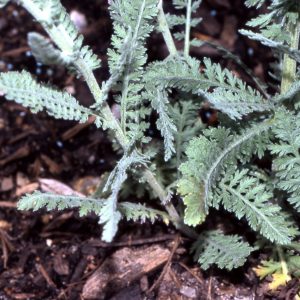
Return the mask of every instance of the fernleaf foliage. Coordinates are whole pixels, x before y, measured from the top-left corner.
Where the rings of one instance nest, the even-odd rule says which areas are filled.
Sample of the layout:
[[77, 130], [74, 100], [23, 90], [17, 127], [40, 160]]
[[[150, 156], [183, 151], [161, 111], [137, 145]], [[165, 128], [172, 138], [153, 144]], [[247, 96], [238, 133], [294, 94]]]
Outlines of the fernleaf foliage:
[[[230, 270], [242, 266], [250, 254], [257, 249], [247, 241], [247, 235], [239, 236], [224, 222], [213, 227], [214, 222], [205, 222], [214, 216], [210, 212], [222, 209], [222, 213], [240, 220], [238, 232], [254, 232], [265, 245], [276, 245], [277, 249], [294, 249], [298, 235], [298, 228], [293, 216], [300, 211], [300, 137], [299, 104], [300, 86], [297, 65], [300, 61], [300, 52], [297, 44], [300, 30], [299, 0], [245, 0], [245, 6], [259, 8], [266, 2], [269, 10], [247, 23], [248, 28], [240, 31], [244, 35], [272, 49], [282, 68], [282, 85], [273, 93], [273, 86], [253, 78], [258, 90], [228, 69], [208, 58], [190, 57], [190, 46], [200, 45], [199, 41], [191, 40], [191, 29], [196, 27], [201, 20], [193, 18], [201, 4], [201, 0], [172, 0], [177, 15], [165, 14], [162, 0], [109, 0], [109, 9], [113, 25], [113, 32], [108, 52], [109, 78], [99, 84], [93, 72], [102, 64], [90, 47], [84, 45], [83, 38], [59, 0], [0, 0], [1, 9], [10, 2], [15, 2], [24, 8], [40, 23], [47, 35], [34, 32], [28, 33], [28, 43], [37, 61], [49, 65], [62, 65], [85, 80], [94, 98], [94, 103], [89, 107], [82, 106], [76, 98], [47, 84], [42, 84], [26, 71], [0, 72], [0, 93], [8, 100], [12, 100], [28, 108], [35, 113], [44, 111], [52, 117], [84, 123], [92, 116], [98, 129], [110, 129], [109, 135], [119, 158], [111, 172], [99, 186], [95, 194], [86, 196], [70, 195], [66, 196], [39, 192], [24, 196], [19, 202], [18, 207], [23, 210], [54, 209], [78, 209], [80, 216], [96, 214], [102, 227], [102, 239], [110, 243], [116, 235], [122, 219], [138, 222], [161, 220], [166, 224], [171, 223], [179, 230], [197, 241], [193, 245], [194, 256], [204, 270], [214, 265]], [[161, 60], [148, 62], [147, 42], [155, 28], [161, 32], [170, 55]], [[199, 109], [208, 107], [218, 117], [213, 126], [200, 122]], [[151, 208], [137, 201], [141, 194], [146, 199], [147, 192], [160, 200], [159, 207]], [[256, 274], [270, 274], [277, 271], [278, 264], [264, 263]], [[235, 59], [249, 76], [250, 70], [238, 57], [219, 47], [227, 57]], [[185, 41], [183, 49], [179, 49], [174, 39]], [[121, 200], [124, 193], [128, 199], [133, 194], [133, 203]], [[115, 101], [115, 114], [110, 107], [108, 99]], [[293, 259], [286, 259], [290, 265], [298, 259], [293, 253]], [[201, 230], [203, 222], [210, 228], [206, 231]], [[175, 198], [179, 202], [178, 209], [173, 204]], [[224, 232], [218, 229], [223, 224]], [[154, 123], [159, 132], [153, 130]]]
[[46, 110], [48, 114], [58, 119], [73, 120], [83, 123], [87, 121], [89, 116], [96, 116], [95, 122], [98, 127], [100, 127], [102, 122], [101, 117], [95, 112], [79, 104], [77, 100], [69, 94], [65, 92], [56, 91], [56, 90], [46, 85], [39, 84], [28, 72], [24, 71], [20, 72], [0, 73], [0, 91], [5, 94], [6, 99], [15, 101], [30, 109], [31, 111], [35, 113]]
[[27, 37], [28, 41], [28, 45], [30, 46], [31, 50], [32, 53], [36, 60], [41, 63], [47, 65], [67, 65], [71, 63], [71, 61], [69, 57], [65, 56], [63, 56], [62, 52], [55, 48], [52, 42], [46, 38], [42, 35], [36, 32], [30, 32]]
[[233, 119], [241, 119], [243, 116], [255, 111], [265, 111], [271, 109], [271, 104], [265, 101], [262, 95], [251, 87], [235, 76], [228, 69], [222, 69], [220, 65], [212, 63], [210, 59], [206, 58], [203, 62], [204, 70], [200, 72], [201, 66], [201, 62], [194, 58], [189, 57], [184, 59], [169, 59], [162, 62], [156, 62], [149, 66], [146, 76], [149, 88], [155, 89], [159, 88], [168, 90], [172, 88], [197, 95], [209, 101], [213, 107], [232, 118]]
[[[276, 125], [273, 129], [276, 139], [270, 146], [270, 151], [276, 157], [273, 161], [273, 169], [278, 179], [276, 183], [277, 187], [282, 190], [287, 192], [289, 196], [288, 201], [300, 212], [300, 180], [299, 176], [300, 168], [300, 155], [299, 151], [300, 147], [300, 138], [299, 134], [300, 130], [300, 124], [299, 113], [293, 115], [291, 112], [285, 111], [281, 111], [276, 115], [277, 119]], [[289, 119], [288, 123], [285, 121]]]
[[[181, 0], [172, 0], [174, 8], [180, 12], [185, 11], [185, 14], [166, 14], [167, 21], [170, 28], [171, 29], [176, 28], [174, 29], [179, 29], [174, 33], [174, 37], [178, 40], [183, 40], [185, 37], [185, 33], [187, 29], [187, 27], [191, 28], [195, 28], [196, 27], [201, 23], [202, 19], [200, 18], [193, 17], [193, 14], [195, 14], [199, 8], [202, 2], [202, 0], [193, 0], [189, 1]], [[182, 29], [183, 26], [185, 30]]]
[[198, 239], [194, 244], [192, 249], [195, 253], [195, 258], [199, 263], [204, 270], [208, 269], [211, 265], [216, 265], [220, 268], [225, 268], [229, 270], [242, 266], [245, 263], [246, 259], [250, 254], [255, 249], [246, 242], [242, 241], [241, 237], [234, 235], [225, 235], [219, 230], [210, 231], [204, 232], [200, 235]]
[[288, 220], [288, 216], [283, 213], [279, 205], [272, 203], [272, 194], [264, 184], [259, 182], [259, 180], [254, 176], [249, 176], [249, 171], [245, 169], [240, 170], [233, 169], [233, 173], [231, 177], [223, 178], [218, 185], [218, 186], [213, 195], [213, 200], [215, 207], [221, 203], [227, 211], [232, 212], [240, 219], [245, 218], [250, 227], [271, 241], [280, 244], [288, 244], [297, 233], [291, 222]]
[[[222, 127], [204, 130], [202, 136], [198, 138], [194, 138], [189, 144], [187, 148], [186, 153], [188, 160], [180, 165], [180, 169], [182, 177], [178, 184], [179, 191], [184, 197], [184, 201], [187, 207], [186, 216], [188, 224], [190, 219], [188, 212], [189, 210], [198, 216], [199, 221], [202, 214], [201, 220], [205, 220], [203, 214], [207, 214], [209, 205], [213, 200], [212, 192], [215, 187], [217, 182], [222, 178], [231, 167], [237, 165], [239, 161], [247, 162], [251, 157], [255, 153], [261, 156], [266, 146], [266, 142], [268, 139], [268, 124], [262, 124], [255, 128], [250, 128], [243, 131], [239, 134], [231, 133], [229, 129]], [[201, 201], [204, 209], [200, 214], [200, 210], [196, 213], [193, 206]], [[188, 190], [186, 182], [190, 182], [196, 188]], [[193, 222], [189, 225], [196, 225], [200, 222]]]
[[110, 10], [112, 18], [114, 22], [114, 34], [112, 37], [112, 47], [108, 50], [109, 63], [111, 78], [104, 84], [113, 87], [119, 82], [121, 95], [115, 96], [120, 105], [121, 115], [121, 125], [124, 133], [130, 140], [146, 142], [148, 140], [145, 136], [144, 132], [149, 126], [145, 119], [149, 115], [151, 111], [145, 103], [147, 100], [144, 96], [143, 70], [147, 60], [147, 55], [145, 45], [146, 40], [154, 28], [154, 19], [157, 15], [157, 1], [153, 0], [136, 0], [132, 1], [126, 0], [120, 1], [111, 1]]
[[[75, 208], [78, 208], [81, 217], [86, 216], [90, 213], [100, 214], [107, 201], [106, 199], [98, 199], [90, 197], [82, 197], [75, 195], [60, 195], [48, 193], [44, 193], [36, 191], [33, 194], [29, 194], [21, 198], [18, 204], [18, 208], [21, 210], [31, 210], [36, 211], [42, 208], [45, 208], [50, 211], [55, 209], [60, 210]], [[127, 202], [118, 203], [117, 208], [123, 218], [128, 220], [144, 222], [148, 220], [153, 223], [159, 218], [168, 224], [169, 222], [169, 216], [165, 212], [155, 209], [149, 208], [144, 205]]]
[[[60, 56], [77, 71], [80, 76], [83, 67], [92, 70], [100, 67], [100, 61], [89, 47], [83, 45], [83, 36], [78, 31], [65, 9], [59, 0], [36, 1], [22, 0], [16, 2], [22, 5], [35, 17], [37, 21], [41, 23], [46, 31], [54, 42], [60, 51]], [[54, 47], [49, 45], [46, 49], [51, 51], [48, 55], [53, 56], [57, 56], [58, 52]], [[33, 43], [33, 54], [37, 52], [35, 47], [37, 43]], [[40, 47], [39, 55], [41, 52], [45, 53]], [[39, 37], [39, 43], [42, 42], [41, 37]], [[39, 59], [42, 56], [38, 55]]]

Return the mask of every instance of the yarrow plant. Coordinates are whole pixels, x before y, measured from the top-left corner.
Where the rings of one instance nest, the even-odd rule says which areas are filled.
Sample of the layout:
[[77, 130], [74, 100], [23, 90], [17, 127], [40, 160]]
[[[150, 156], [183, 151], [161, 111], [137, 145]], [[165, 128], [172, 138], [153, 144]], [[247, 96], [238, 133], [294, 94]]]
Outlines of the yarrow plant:
[[[226, 69], [206, 58], [200, 60], [190, 56], [190, 46], [200, 46], [206, 42], [191, 39], [191, 28], [203, 20], [193, 18], [193, 14], [199, 9], [202, 0], [172, 0], [179, 13], [174, 15], [164, 13], [162, 0], [110, 0], [109, 5], [114, 31], [108, 53], [110, 78], [99, 85], [92, 71], [101, 67], [101, 61], [85, 43], [59, 0], [0, 0], [0, 8], [11, 2], [16, 2], [26, 9], [43, 27], [47, 36], [32, 32], [28, 34], [28, 42], [37, 61], [49, 65], [63, 65], [86, 82], [95, 100], [94, 104], [85, 108], [71, 95], [40, 83], [26, 71], [0, 73], [0, 90], [8, 100], [13, 100], [35, 112], [45, 111], [55, 118], [85, 122], [93, 115], [96, 128], [110, 131], [117, 142], [116, 147], [123, 155], [105, 182], [94, 195], [85, 198], [76, 196], [62, 196], [38, 192], [23, 197], [18, 204], [19, 209], [25, 210], [78, 208], [81, 216], [94, 212], [99, 216], [99, 223], [103, 225], [102, 239], [110, 243], [115, 236], [121, 218], [137, 221], [162, 219], [166, 223], [172, 223], [179, 231], [195, 240], [193, 247], [196, 259], [205, 270], [213, 265], [230, 270], [243, 265], [250, 253], [262, 245], [276, 245], [278, 255], [255, 270], [261, 277], [275, 273], [287, 282], [300, 266], [297, 252], [300, 248], [296, 241], [300, 232], [294, 218], [300, 210], [300, 86], [297, 65], [300, 61], [299, 40], [300, 18], [300, 5], [298, 0], [271, 0], [267, 12], [248, 22], [247, 26], [256, 30], [241, 30], [240, 33], [272, 49], [278, 61], [278, 67], [272, 75], [278, 82], [277, 91], [269, 95], [271, 89], [254, 76], [240, 59], [225, 49], [209, 43], [237, 62], [254, 81], [251, 86]], [[256, 233], [260, 243], [251, 246], [242, 236], [226, 234], [218, 229], [207, 231], [198, 230], [197, 226], [212, 218], [211, 209], [221, 207], [243, 221]], [[161, 210], [154, 209], [141, 204], [118, 201], [128, 175], [135, 178], [137, 183], [160, 200]], [[170, 55], [161, 61], [148, 62], [146, 43], [148, 37], [154, 31], [161, 32]], [[198, 109], [204, 101], [219, 113], [219, 125], [215, 127], [204, 126], [198, 119]], [[149, 116], [155, 112], [156, 124], [162, 136], [162, 142], [153, 142], [147, 134], [149, 126]], [[254, 159], [266, 156], [272, 160], [272, 170], [266, 171], [253, 163]], [[110, 92], [120, 107], [120, 118], [115, 117], [107, 102]], [[265, 0], [246, 0], [246, 6], [258, 8], [265, 4]], [[175, 206], [175, 199], [184, 204], [184, 212]], [[183, 42], [184, 48], [179, 50], [176, 46], [175, 39]], [[160, 159], [162, 148], [164, 160]]]

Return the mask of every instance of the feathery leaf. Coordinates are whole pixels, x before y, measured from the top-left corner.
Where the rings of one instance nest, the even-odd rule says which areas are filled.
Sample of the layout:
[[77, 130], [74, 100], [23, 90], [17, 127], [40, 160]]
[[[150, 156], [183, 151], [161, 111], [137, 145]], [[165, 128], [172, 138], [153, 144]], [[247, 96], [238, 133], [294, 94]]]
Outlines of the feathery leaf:
[[[206, 214], [212, 197], [212, 190], [216, 187], [217, 181], [226, 175], [226, 170], [232, 166], [236, 166], [239, 161], [245, 162], [249, 160], [254, 153], [262, 156], [267, 147], [268, 135], [267, 131], [269, 127], [268, 123], [264, 123], [259, 126], [252, 127], [243, 131], [239, 134], [233, 134], [227, 129], [221, 127], [209, 129], [203, 131], [203, 136], [193, 139], [188, 146], [186, 152], [188, 160], [179, 166], [182, 174], [182, 178], [179, 182], [179, 192], [181, 191], [182, 196], [187, 209], [192, 211], [194, 206], [199, 205], [199, 201], [203, 203], [200, 207], [204, 206]], [[192, 189], [183, 188], [188, 180], [192, 183], [188, 186]], [[186, 218], [185, 222], [190, 223]]]
[[300, 138], [299, 134], [300, 130], [300, 114], [293, 115], [291, 112], [282, 110], [278, 112], [275, 118], [275, 122], [272, 130], [278, 140], [269, 146], [272, 154], [277, 155], [273, 161], [273, 168], [278, 178], [277, 187], [289, 193], [288, 201], [300, 212], [300, 180], [299, 176], [300, 172], [300, 156], [299, 152], [300, 146]]
[[214, 231], [208, 231], [201, 234], [199, 238], [194, 244], [192, 250], [195, 254], [195, 259], [200, 263], [201, 267], [205, 270], [215, 264], [220, 268], [230, 270], [242, 266], [245, 262], [250, 253], [256, 249], [250, 246], [247, 242], [242, 241], [241, 237], [234, 235], [224, 235], [219, 229]]
[[280, 244], [288, 244], [297, 233], [292, 223], [288, 219], [286, 214], [284, 214], [279, 206], [271, 202], [273, 195], [269, 192], [264, 184], [259, 182], [257, 178], [253, 176], [249, 176], [248, 170], [243, 170], [239, 171], [233, 168], [231, 177], [227, 173], [218, 185], [213, 194], [213, 206], [219, 207], [220, 202], [228, 212], [232, 212], [240, 219], [245, 217], [249, 225], [254, 231], [258, 231], [265, 237], [271, 241]]
[[58, 119], [73, 120], [85, 123], [90, 115], [94, 115], [96, 118], [95, 122], [98, 128], [102, 125], [101, 117], [89, 109], [79, 104], [77, 100], [67, 93], [57, 91], [45, 85], [42, 85], [36, 82], [28, 72], [22, 71], [21, 73], [15, 72], [0, 73], [0, 89], [8, 100], [13, 100], [22, 105], [29, 108], [36, 113], [45, 109], [48, 114]]
[[239, 119], [243, 116], [255, 111], [264, 111], [272, 109], [272, 105], [264, 100], [260, 93], [247, 85], [241, 80], [236, 77], [227, 69], [222, 70], [220, 64], [213, 64], [208, 58], [204, 59], [204, 64], [205, 68], [200, 73], [200, 62], [192, 57], [185, 60], [175, 59], [171, 59], [160, 62], [155, 62], [148, 67], [145, 78], [148, 89], [163, 89], [175, 88], [183, 91], [188, 92], [204, 97], [217, 109], [226, 114], [233, 119]]

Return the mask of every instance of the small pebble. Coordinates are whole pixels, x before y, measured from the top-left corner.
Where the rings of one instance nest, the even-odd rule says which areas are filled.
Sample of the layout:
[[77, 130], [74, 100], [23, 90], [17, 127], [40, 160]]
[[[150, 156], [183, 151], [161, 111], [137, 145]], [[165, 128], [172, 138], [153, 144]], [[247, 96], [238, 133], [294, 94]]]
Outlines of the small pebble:
[[88, 163], [91, 164], [93, 164], [95, 161], [95, 157], [96, 156], [92, 155], [88, 158]]
[[37, 68], [36, 70], [36, 74], [39, 75], [43, 74], [42, 73], [42, 69], [41, 68]]
[[63, 146], [64, 146], [62, 142], [58, 140], [57, 142], [56, 140], [56, 144], [59, 148], [63, 148]]
[[79, 31], [80, 31], [84, 30], [87, 26], [87, 21], [85, 15], [76, 10], [72, 10], [70, 14], [70, 17], [73, 22]]
[[149, 136], [153, 136], [154, 135], [154, 131], [152, 130], [150, 128], [148, 132]]
[[7, 177], [3, 179], [2, 179], [0, 187], [0, 191], [2, 192], [6, 192], [12, 190], [14, 186], [13, 179], [12, 177]]
[[217, 11], [215, 10], [211, 10], [210, 13], [211, 16], [214, 17], [217, 15]]
[[9, 63], [7, 65], [7, 69], [10, 70], [12, 70], [14, 68], [13, 64]]
[[186, 286], [182, 286], [181, 290], [180, 288], [180, 293], [184, 296], [188, 297], [189, 298], [196, 299], [197, 297], [196, 289]]
[[50, 239], [46, 239], [46, 244], [49, 248], [50, 247], [53, 245], [53, 241]]
[[47, 69], [46, 73], [48, 77], [49, 75], [49, 77], [53, 76], [54, 73], [52, 69]]
[[248, 50], [247, 51], [249, 56], [253, 56], [254, 54], [254, 49], [252, 48], [248, 48]]
[[14, 17], [18, 17], [19, 15], [18, 11], [14, 10], [12, 13], [12, 14]]

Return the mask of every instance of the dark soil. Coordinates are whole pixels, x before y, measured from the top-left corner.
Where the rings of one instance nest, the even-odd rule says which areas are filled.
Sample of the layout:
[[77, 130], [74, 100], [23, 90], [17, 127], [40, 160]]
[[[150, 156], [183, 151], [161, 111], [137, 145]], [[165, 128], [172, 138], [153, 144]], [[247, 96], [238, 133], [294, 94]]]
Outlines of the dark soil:
[[[120, 285], [117, 289], [110, 285], [105, 288], [102, 299], [289, 299], [293, 299], [296, 284], [292, 281], [287, 288], [272, 295], [267, 293], [265, 285], [261, 285], [251, 269], [260, 262], [259, 257], [251, 257], [245, 267], [229, 273], [212, 269], [207, 272], [202, 272], [189, 253], [190, 241], [183, 237], [179, 238], [175, 230], [159, 222], [155, 225], [148, 223], [142, 224], [122, 223], [114, 243], [108, 245], [100, 241], [101, 229], [95, 216], [80, 219], [74, 211], [26, 213], [16, 210], [15, 205], [18, 198], [25, 193], [30, 192], [44, 184], [42, 178], [54, 179], [59, 189], [65, 189], [60, 183], [67, 184], [77, 191], [90, 194], [103, 173], [112, 169], [117, 158], [105, 133], [90, 126], [79, 129], [76, 123], [56, 120], [44, 114], [33, 115], [26, 108], [0, 98], [0, 236], [2, 255], [0, 262], [0, 299], [82, 299], [83, 288], [89, 278], [115, 251], [129, 248], [133, 251], [145, 250], [145, 263], [151, 248], [154, 244], [174, 254], [169, 264], [165, 261], [136, 278], [127, 287]], [[0, 71], [25, 69], [35, 74], [39, 80], [52, 83], [73, 93], [83, 105], [91, 104], [92, 98], [83, 82], [70, 75], [62, 68], [53, 68], [37, 65], [28, 48], [26, 36], [29, 31], [43, 31], [21, 7], [10, 5], [0, 11]], [[218, 42], [238, 54], [261, 79], [266, 80], [267, 71], [262, 62], [270, 62], [273, 58], [266, 49], [241, 37], [237, 32], [257, 11], [247, 11], [241, 0], [206, 0], [199, 15], [205, 19], [192, 34]], [[99, 81], [107, 78], [108, 72], [106, 54], [112, 29], [106, 1], [70, 1], [62, 1], [68, 10], [77, 10], [87, 18], [87, 25], [83, 32], [87, 42], [103, 60], [103, 68], [95, 73]], [[250, 80], [233, 62], [226, 62], [216, 51], [208, 47], [192, 50], [192, 55], [199, 57], [208, 56], [228, 67], [247, 80]], [[149, 42], [149, 60], [165, 58], [167, 52], [159, 35], [153, 35]], [[214, 218], [214, 224], [207, 224], [208, 227], [232, 222], [242, 233], [244, 224], [233, 220], [230, 215]], [[202, 110], [200, 115], [208, 123], [213, 122], [210, 114]]]

